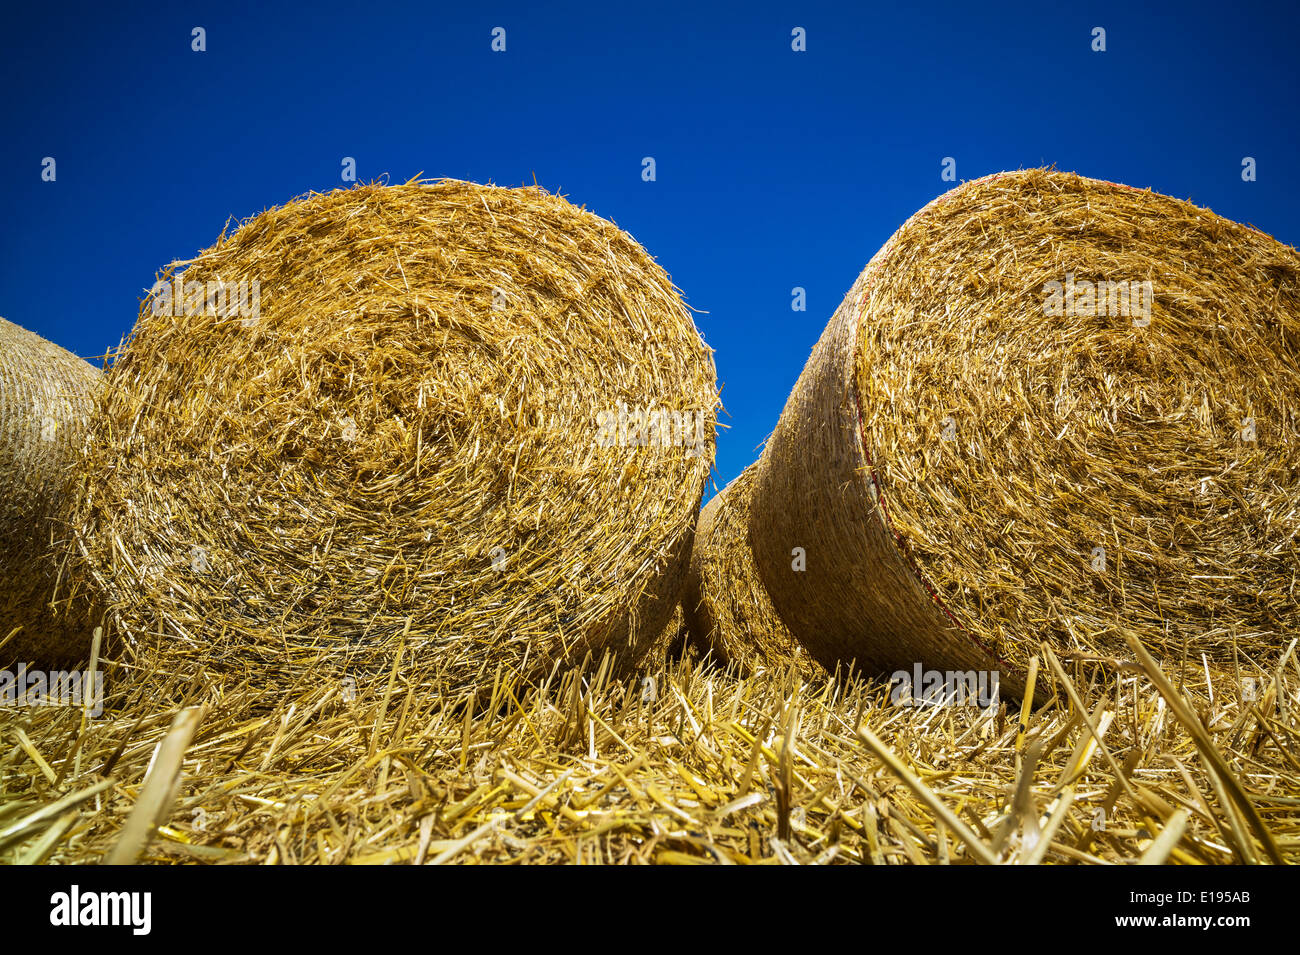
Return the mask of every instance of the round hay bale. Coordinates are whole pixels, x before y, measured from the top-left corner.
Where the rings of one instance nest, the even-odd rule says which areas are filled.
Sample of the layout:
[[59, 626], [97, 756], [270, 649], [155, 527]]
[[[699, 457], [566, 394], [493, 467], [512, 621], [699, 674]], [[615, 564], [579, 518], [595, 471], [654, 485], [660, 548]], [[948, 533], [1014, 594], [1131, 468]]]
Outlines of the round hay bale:
[[939, 198], [908, 220], [867, 265], [817, 343], [761, 459], [750, 528], [758, 567], [781, 617], [819, 660], [856, 659], [866, 668], [1000, 669], [1003, 688], [1022, 694], [1025, 662], [1044, 640], [1058, 650], [1130, 657], [1125, 632], [1171, 659], [1231, 661], [1235, 653], [1268, 655], [1296, 628], [1300, 375], [1300, 256], [1270, 237], [1175, 198], [1053, 171], [1029, 170], [972, 181]]
[[610, 223], [543, 191], [442, 182], [362, 187], [305, 197], [252, 218], [196, 258], [173, 266], [142, 304], [138, 324], [109, 371], [105, 414], [88, 445], [91, 480], [78, 531], [89, 569], [109, 593], [118, 627], [143, 666], [248, 677], [268, 686], [330, 673], [387, 675], [404, 645], [402, 672], [451, 692], [491, 680], [498, 668], [531, 677], [609, 650], [622, 668], [632, 666], [664, 628], [679, 598], [695, 519], [713, 456], [717, 390], [713, 359], [668, 276], [633, 239]]
[[55, 600], [59, 571], [66, 556], [77, 459], [102, 381], [101, 372], [72, 353], [0, 317], [0, 642], [18, 631], [0, 650], [0, 666], [10, 661], [64, 663], [84, 655], [89, 650], [93, 625], [89, 601]]
[[741, 673], [793, 667], [808, 679], [824, 673], [790, 633], [775, 610], [755, 566], [748, 539], [752, 491], [758, 465], [752, 464], [717, 494], [703, 509], [698, 523], [682, 603], [691, 640], [703, 650], [710, 650], [721, 664], [735, 664]]
[[670, 619], [654, 642], [642, 662], [643, 667], [649, 669], [664, 665], [680, 659], [685, 652], [688, 644], [688, 634], [682, 607], [680, 603], [674, 607]]

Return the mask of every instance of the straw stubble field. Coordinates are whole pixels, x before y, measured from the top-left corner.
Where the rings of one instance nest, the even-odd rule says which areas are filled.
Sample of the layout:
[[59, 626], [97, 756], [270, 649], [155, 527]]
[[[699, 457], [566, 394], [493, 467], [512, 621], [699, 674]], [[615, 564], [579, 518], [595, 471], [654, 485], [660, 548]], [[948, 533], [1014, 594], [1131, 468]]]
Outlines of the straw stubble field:
[[67, 708], [32, 709], [7, 724], [1, 759], [0, 858], [6, 862], [308, 863], [312, 864], [533, 863], [1184, 863], [1300, 862], [1300, 673], [1293, 644], [1278, 669], [1262, 676], [1253, 700], [1191, 658], [1164, 671], [1142, 651], [1101, 679], [1045, 649], [1036, 676], [1050, 691], [1039, 708], [899, 707], [880, 684], [848, 677], [807, 681], [795, 671], [761, 671], [742, 678], [693, 655], [656, 663], [635, 679], [612, 679], [608, 660], [557, 673], [534, 688], [498, 671], [483, 701], [383, 679], [353, 687], [316, 679], [274, 694], [246, 685], [170, 707], [155, 702], [186, 690], [110, 670], [108, 710], [97, 720]]

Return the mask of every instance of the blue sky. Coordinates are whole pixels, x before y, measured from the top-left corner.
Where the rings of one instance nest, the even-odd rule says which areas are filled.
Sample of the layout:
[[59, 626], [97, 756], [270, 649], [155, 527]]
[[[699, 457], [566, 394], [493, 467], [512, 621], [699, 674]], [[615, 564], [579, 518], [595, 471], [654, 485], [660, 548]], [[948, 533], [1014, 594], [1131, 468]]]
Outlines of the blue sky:
[[[4, 93], [0, 143], [0, 314], [85, 356], [99, 355], [126, 336], [157, 269], [212, 244], [229, 217], [244, 217], [308, 191], [339, 187], [342, 157], [356, 157], [358, 179], [448, 176], [507, 185], [537, 182], [618, 223], [644, 244], [680, 285], [717, 360], [729, 428], [719, 434], [717, 480], [722, 485], [755, 458], [823, 325], [870, 256], [911, 213], [953, 184], [940, 180], [943, 157], [955, 158], [958, 181], [1005, 169], [1046, 164], [1187, 198], [1295, 244], [1300, 238], [1295, 37], [1300, 16], [1292, 5], [1126, 4], [917, 5], [779, 4], [503, 4], [479, 6], [315, 3], [296, 8], [229, 2], [146, 11], [25, 5], [7, 12], [0, 53]], [[190, 50], [194, 26], [206, 28], [207, 52]], [[807, 311], [790, 310], [795, 286], [807, 289]], [[492, 29], [506, 28], [506, 52], [491, 51]], [[1256, 158], [1257, 181], [1242, 181], [1242, 158]], [[41, 181], [43, 158], [55, 157], [57, 181]], [[656, 158], [657, 181], [640, 178], [645, 156]], [[793, 28], [806, 29], [807, 51], [791, 50]], [[1092, 51], [1092, 29], [1106, 29], [1106, 52]]]

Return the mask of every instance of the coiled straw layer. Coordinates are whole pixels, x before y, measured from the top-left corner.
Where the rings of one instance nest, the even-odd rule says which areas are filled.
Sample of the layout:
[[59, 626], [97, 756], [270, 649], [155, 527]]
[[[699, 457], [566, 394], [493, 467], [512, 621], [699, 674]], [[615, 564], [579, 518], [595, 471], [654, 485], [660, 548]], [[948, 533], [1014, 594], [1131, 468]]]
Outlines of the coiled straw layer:
[[498, 670], [532, 675], [609, 650], [623, 668], [634, 664], [664, 628], [678, 600], [700, 498], [713, 456], [716, 381], [712, 357], [668, 276], [634, 240], [611, 224], [537, 188], [511, 189], [443, 181], [362, 187], [303, 198], [253, 217], [205, 252], [165, 273], [108, 375], [107, 413], [92, 438], [80, 535], [89, 570], [112, 596], [115, 617], [140, 663], [153, 669], [218, 672], [269, 685], [327, 674], [386, 678], [392, 672], [452, 691], [490, 684]]
[[[1177, 199], [1054, 171], [1030, 170], [965, 183], [913, 216], [873, 258], [834, 315], [796, 385], [761, 459], [750, 526], [756, 561], [774, 603], [791, 630], [823, 662], [853, 658], [866, 668], [996, 669], [1006, 690], [1023, 690], [1025, 662], [1043, 640], [1075, 657], [1130, 656], [1124, 634], [1135, 635], [1161, 657], [1230, 665], [1245, 658], [1274, 656], [1296, 624], [1300, 366], [1300, 259], [1293, 247]], [[792, 549], [806, 548], [806, 571], [792, 570]]]
[[720, 664], [735, 664], [743, 675], [762, 669], [796, 668], [804, 678], [814, 678], [823, 672], [788, 631], [774, 608], [755, 567], [748, 538], [752, 487], [758, 466], [750, 465], [703, 508], [697, 528], [682, 604], [690, 636], [696, 647], [711, 651]]
[[10, 661], [61, 663], [83, 656], [90, 647], [93, 611], [87, 601], [55, 600], [59, 572], [66, 545], [77, 458], [102, 380], [101, 373], [82, 359], [31, 332], [0, 317], [0, 667]]

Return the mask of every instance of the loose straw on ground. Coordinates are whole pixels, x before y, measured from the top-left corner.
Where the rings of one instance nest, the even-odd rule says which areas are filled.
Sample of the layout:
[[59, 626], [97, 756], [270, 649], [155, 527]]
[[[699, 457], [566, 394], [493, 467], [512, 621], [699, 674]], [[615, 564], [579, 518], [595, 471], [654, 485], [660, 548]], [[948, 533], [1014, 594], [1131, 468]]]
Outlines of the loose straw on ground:
[[[1188, 724], [1171, 712], [1170, 697], [1143, 672], [1117, 671], [1114, 686], [1081, 680], [1078, 663], [1064, 667], [1079, 705], [1064, 690], [1027, 714], [1024, 747], [1015, 709], [893, 704], [889, 687], [854, 678], [803, 680], [796, 671], [767, 670], [748, 678], [691, 656], [632, 678], [613, 678], [604, 659], [558, 673], [536, 686], [504, 674], [481, 705], [415, 683], [362, 683], [351, 698], [320, 680], [266, 704], [256, 689], [194, 688], [186, 705], [205, 712], [180, 760], [181, 780], [170, 814], [139, 849], [141, 863], [304, 864], [460, 863], [969, 864], [973, 862], [1079, 864], [1219, 864], [1271, 858], [1300, 863], [1300, 773], [1291, 754], [1300, 749], [1300, 666], [1246, 670], [1258, 683], [1277, 685], [1285, 702], [1250, 696], [1233, 677], [1194, 675], [1179, 690], [1222, 762], [1212, 773]], [[160, 743], [173, 732], [180, 676], [135, 680], [113, 664], [105, 713], [82, 728], [82, 712], [74, 707], [0, 708], [0, 863], [43, 860], [62, 864], [96, 862], [122, 841], [132, 817], [157, 822], [157, 803], [144, 783]], [[1238, 802], [1216, 798], [1228, 775], [1258, 813], [1259, 830], [1242, 821]], [[1057, 689], [1058, 670], [1044, 666], [1038, 680]], [[172, 758], [160, 779], [175, 780]], [[1118, 763], [1103, 758], [1098, 735]]]

